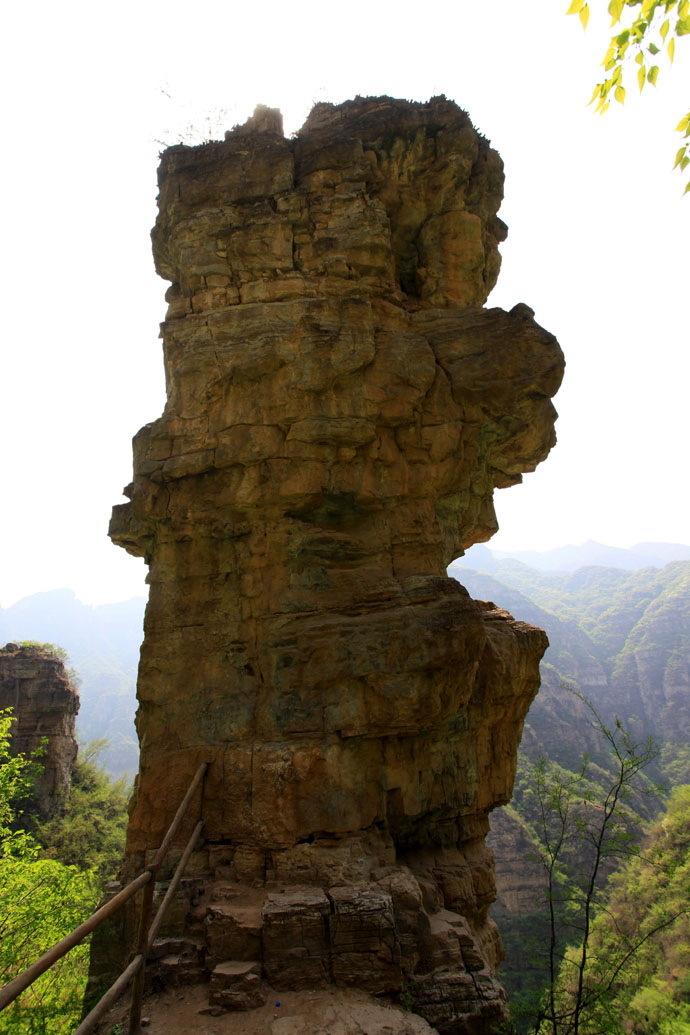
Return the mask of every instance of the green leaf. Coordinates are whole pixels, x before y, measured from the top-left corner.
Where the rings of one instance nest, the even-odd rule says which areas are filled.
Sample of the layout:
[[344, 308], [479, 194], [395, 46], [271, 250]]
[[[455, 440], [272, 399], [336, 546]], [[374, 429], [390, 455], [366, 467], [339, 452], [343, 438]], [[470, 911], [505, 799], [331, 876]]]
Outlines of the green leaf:
[[667, 48], [669, 59], [672, 63], [675, 55], [675, 38], [671, 38], [668, 44]]
[[670, 26], [670, 22], [668, 18], [663, 23], [660, 28], [660, 33], [662, 40], [665, 40], [668, 33]]
[[679, 132], [687, 131], [690, 127], [690, 112], [680, 120], [680, 121], [676, 128], [676, 131]]
[[689, 190], [690, 192], [690, 181], [687, 182], [689, 183], [687, 183], [683, 193], [684, 194], [688, 193]]
[[659, 51], [659, 47], [657, 46], [653, 43], [651, 43], [648, 48], [648, 50], [652, 55], [656, 55]]
[[684, 171], [690, 163], [690, 157], [686, 156], [681, 160], [680, 165], [681, 171]]
[[675, 33], [678, 36], [682, 36], [690, 33], [690, 18], [687, 17], [679, 20], [676, 24]]
[[618, 85], [615, 89], [614, 96], [615, 96], [615, 100], [622, 104], [624, 103], [625, 99], [626, 92], [623, 86]]
[[644, 56], [643, 54], [640, 50], [635, 57], [635, 61], [638, 65], [642, 65], [644, 61]]
[[649, 70], [647, 74], [647, 80], [653, 85], [655, 85], [658, 77], [659, 70], [659, 66], [653, 65]]
[[630, 35], [630, 30], [626, 29], [615, 37], [615, 42], [619, 47], [628, 42]]
[[680, 164], [682, 160], [685, 155], [686, 150], [686, 146], [684, 144], [678, 151], [676, 155], [673, 167], [675, 169]]
[[637, 77], [638, 75], [638, 81], [640, 92], [642, 92], [646, 82], [646, 70], [643, 64], [638, 70]]
[[584, 29], [586, 29], [589, 19], [590, 15], [590, 11], [587, 2], [580, 8], [579, 14], [580, 20]]

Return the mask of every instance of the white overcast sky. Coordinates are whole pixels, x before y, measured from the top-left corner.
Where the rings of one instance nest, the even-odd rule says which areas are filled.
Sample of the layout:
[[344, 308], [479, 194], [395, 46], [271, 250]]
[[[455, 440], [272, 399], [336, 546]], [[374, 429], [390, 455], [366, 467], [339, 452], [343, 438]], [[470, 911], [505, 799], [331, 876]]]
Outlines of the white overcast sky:
[[683, 179], [670, 168], [680, 140], [673, 130], [690, 99], [690, 43], [680, 39], [674, 68], [662, 64], [659, 84], [600, 118], [587, 107], [608, 37], [608, 18], [602, 13], [583, 34], [577, 19], [564, 16], [567, 0], [446, 0], [259, 3], [123, 0], [119, 3], [40, 1], [7, 5], [1, 18], [0, 71], [3, 105], [1, 181], [3, 212], [0, 252], [3, 296], [0, 416], [3, 451], [0, 510], [0, 605], [34, 592], [70, 586], [85, 603], [99, 603], [143, 593], [144, 564], [111, 545], [106, 535], [110, 509], [131, 477], [131, 437], [141, 425], [159, 417], [164, 400], [159, 329], [166, 285], [154, 274], [148, 233], [155, 217], [157, 152], [192, 132], [196, 140], [245, 120], [258, 102], [282, 108], [287, 134], [299, 128], [313, 103], [381, 93], [420, 101], [442, 92], [462, 105], [506, 161], [506, 198], [500, 214], [509, 226], [501, 277], [489, 303], [507, 308], [525, 301], [564, 347], [569, 369], [557, 400], [559, 444], [550, 457], [522, 486], [496, 494], [501, 530], [491, 543], [499, 549], [546, 549], [591, 538], [620, 547], [646, 540], [689, 542], [687, 441], [689, 376], [688, 269], [690, 197], [681, 198]]

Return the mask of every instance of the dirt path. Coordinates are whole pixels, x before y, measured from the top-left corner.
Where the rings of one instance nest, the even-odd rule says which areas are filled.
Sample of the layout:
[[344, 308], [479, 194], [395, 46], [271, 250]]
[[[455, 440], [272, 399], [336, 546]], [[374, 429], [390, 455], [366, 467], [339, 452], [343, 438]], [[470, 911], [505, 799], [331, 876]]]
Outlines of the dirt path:
[[[270, 989], [267, 1005], [253, 1011], [228, 1013], [208, 1006], [208, 987], [204, 985], [182, 987], [148, 999], [144, 1004], [142, 1032], [146, 1035], [434, 1035], [435, 1030], [418, 1016], [381, 1002], [356, 990], [325, 989], [299, 992], [273, 993]], [[99, 1030], [102, 1035], [123, 1035], [127, 1032], [126, 1017], [126, 1004], [112, 1010]]]

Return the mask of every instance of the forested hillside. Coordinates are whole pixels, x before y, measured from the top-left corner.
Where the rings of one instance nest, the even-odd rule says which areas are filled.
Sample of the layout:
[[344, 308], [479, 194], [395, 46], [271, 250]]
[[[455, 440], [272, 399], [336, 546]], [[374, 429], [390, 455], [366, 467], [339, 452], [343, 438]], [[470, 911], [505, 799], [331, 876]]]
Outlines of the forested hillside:
[[[476, 599], [490, 599], [528, 622], [545, 627], [551, 644], [542, 665], [542, 688], [529, 713], [524, 734], [513, 803], [492, 815], [492, 842], [497, 859], [498, 901], [493, 909], [507, 949], [502, 978], [518, 1008], [525, 1007], [522, 1030], [526, 1031], [536, 994], [546, 981], [548, 966], [546, 948], [549, 936], [543, 856], [543, 801], [535, 797], [536, 767], [541, 765], [546, 787], [576, 787], [584, 808], [571, 818], [573, 843], [578, 841], [578, 826], [591, 817], [611, 786], [615, 758], [580, 694], [593, 703], [604, 725], [616, 734], [618, 722], [629, 732], [633, 748], [642, 753], [650, 736], [658, 746], [658, 754], [638, 775], [626, 804], [625, 825], [634, 842], [640, 840], [645, 824], [658, 813], [670, 788], [690, 782], [690, 561], [675, 561], [662, 568], [630, 570], [593, 566], [566, 573], [539, 572], [516, 560], [491, 560], [491, 572], [480, 572], [458, 564], [451, 571]], [[572, 848], [559, 861], [557, 898], [563, 902], [577, 891], [577, 879], [588, 861]], [[605, 879], [621, 862], [613, 854], [601, 867], [595, 899], [604, 894]]]
[[[637, 855], [612, 879], [606, 912], [599, 913], [594, 925], [592, 939], [592, 963], [586, 973], [590, 987], [605, 988], [598, 1011], [600, 1027], [608, 1021], [607, 1031], [648, 1035], [686, 1035], [690, 1030], [690, 786], [685, 785], [674, 789], [665, 814], [653, 827]], [[625, 958], [625, 965], [617, 969], [615, 963]]]
[[[640, 739], [650, 733], [663, 747], [663, 768], [674, 784], [688, 782], [690, 775], [690, 561], [675, 561], [660, 569], [651, 567], [634, 571], [612, 568], [590, 567], [563, 574], [546, 574], [513, 560], [499, 562], [490, 574], [455, 565], [450, 571], [477, 599], [490, 599], [522, 619], [545, 628], [551, 644], [542, 664], [542, 688], [530, 711], [522, 748], [530, 754], [543, 753], [567, 766], [581, 755], [586, 730], [578, 719], [578, 705], [560, 690], [563, 682], [573, 684], [595, 703], [605, 717], [622, 717]], [[596, 750], [590, 738], [588, 749]]]

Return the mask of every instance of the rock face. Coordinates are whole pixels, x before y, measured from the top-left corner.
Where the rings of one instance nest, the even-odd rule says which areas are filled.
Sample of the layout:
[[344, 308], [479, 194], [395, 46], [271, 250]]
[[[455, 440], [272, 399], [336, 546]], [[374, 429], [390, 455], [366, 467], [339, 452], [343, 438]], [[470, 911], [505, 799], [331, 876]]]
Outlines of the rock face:
[[16, 720], [11, 728], [11, 749], [29, 756], [37, 749], [42, 748], [40, 762], [43, 771], [36, 780], [34, 804], [40, 817], [45, 820], [54, 814], [69, 795], [71, 779], [71, 770], [77, 755], [77, 743], [75, 737], [75, 721], [79, 706], [79, 695], [70, 684], [62, 661], [50, 651], [37, 646], [22, 646], [9, 642], [0, 652], [0, 710], [11, 708]]
[[504, 1016], [504, 996], [493, 975], [501, 943], [487, 912], [494, 895], [492, 858], [484, 843], [489, 810], [510, 798], [522, 722], [536, 690], [545, 635], [490, 605], [475, 603], [444, 568], [467, 547], [496, 531], [492, 489], [511, 485], [546, 456], [554, 440], [552, 403], [564, 369], [559, 345], [521, 304], [509, 313], [481, 308], [498, 275], [502, 162], [458, 107], [440, 97], [424, 105], [380, 98], [316, 107], [295, 140], [283, 138], [278, 113], [264, 109], [220, 143], [169, 148], [161, 158], [158, 220], [153, 235], [157, 270], [172, 283], [163, 334], [168, 397], [164, 415], [137, 434], [130, 502], [114, 509], [110, 536], [150, 565], [150, 591], [138, 683], [141, 757], [128, 834], [128, 865], [131, 873], [159, 842], [198, 764], [210, 762], [200, 807], [205, 826], [199, 874], [230, 882], [234, 902], [250, 887], [262, 890], [252, 919], [209, 920], [210, 963], [255, 961], [277, 989], [331, 983], [410, 998], [417, 1011], [442, 1032], [485, 1032]]

